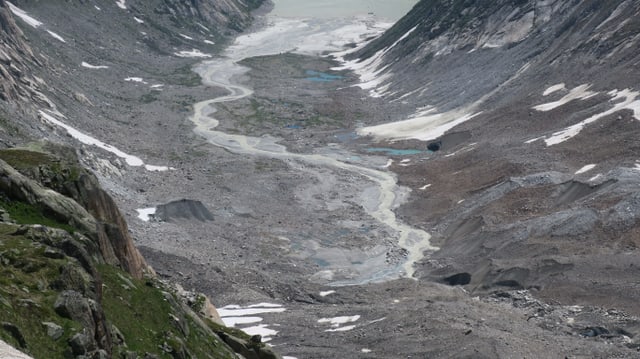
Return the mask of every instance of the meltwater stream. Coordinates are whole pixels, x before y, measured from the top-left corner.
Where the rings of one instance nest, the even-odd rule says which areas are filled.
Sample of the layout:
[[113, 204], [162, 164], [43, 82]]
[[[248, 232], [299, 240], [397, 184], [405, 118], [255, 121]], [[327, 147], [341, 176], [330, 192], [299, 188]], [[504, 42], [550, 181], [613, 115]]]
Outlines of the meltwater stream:
[[399, 246], [407, 251], [406, 261], [397, 266], [378, 268], [355, 281], [330, 283], [336, 285], [376, 282], [403, 277], [414, 277], [414, 264], [422, 258], [425, 251], [434, 250], [429, 241], [430, 235], [424, 231], [408, 226], [397, 219], [392, 209], [397, 205], [400, 194], [407, 191], [397, 185], [394, 173], [345, 162], [339, 159], [325, 155], [291, 153], [272, 136], [253, 137], [226, 133], [216, 130], [218, 123], [214, 116], [216, 111], [215, 104], [236, 100], [252, 95], [252, 90], [233, 81], [249, 70], [237, 63], [244, 58], [276, 54], [291, 51], [314, 54], [324, 51], [337, 51], [350, 42], [359, 42], [364, 34], [380, 32], [383, 27], [373, 26], [371, 19], [354, 18], [346, 19], [313, 19], [301, 20], [270, 17], [268, 25], [261, 31], [239, 37], [226, 51], [223, 57], [201, 63], [195, 69], [200, 75], [206, 85], [224, 87], [230, 94], [195, 104], [192, 120], [195, 125], [194, 132], [203, 137], [210, 143], [234, 153], [249, 156], [260, 156], [308, 165], [304, 171], [313, 171], [313, 166], [340, 171], [345, 171], [365, 177], [376, 185], [377, 189], [373, 195], [368, 193], [363, 207], [368, 214], [381, 224], [387, 227], [397, 238]]

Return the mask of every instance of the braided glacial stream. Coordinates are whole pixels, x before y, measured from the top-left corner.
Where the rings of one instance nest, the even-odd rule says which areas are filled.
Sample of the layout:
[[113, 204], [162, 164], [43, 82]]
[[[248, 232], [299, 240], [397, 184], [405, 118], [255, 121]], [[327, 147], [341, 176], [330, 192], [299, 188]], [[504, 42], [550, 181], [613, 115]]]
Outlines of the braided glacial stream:
[[305, 165], [305, 171], [312, 171], [315, 167], [350, 173], [361, 176], [374, 183], [377, 189], [375, 194], [366, 193], [367, 202], [362, 206], [368, 215], [387, 228], [397, 240], [397, 245], [406, 251], [406, 261], [383, 268], [376, 268], [375, 272], [351, 282], [335, 282], [329, 284], [338, 285], [349, 285], [383, 281], [403, 277], [413, 278], [414, 272], [414, 264], [424, 257], [424, 252], [434, 250], [429, 241], [430, 236], [427, 232], [412, 227], [398, 220], [393, 210], [397, 206], [402, 193], [406, 193], [408, 189], [398, 186], [396, 176], [391, 172], [342, 161], [338, 158], [315, 153], [309, 154], [291, 153], [272, 136], [253, 137], [226, 133], [216, 130], [218, 123], [214, 116], [216, 112], [215, 104], [237, 100], [252, 95], [253, 90], [233, 82], [237, 78], [249, 70], [236, 62], [246, 58], [279, 53], [299, 49], [306, 39], [319, 33], [333, 36], [346, 26], [351, 26], [348, 31], [353, 31], [353, 24], [332, 22], [328, 25], [290, 20], [281, 20], [259, 32], [242, 36], [225, 52], [226, 56], [203, 62], [194, 69], [200, 74], [205, 85], [222, 87], [229, 91], [227, 95], [204, 101], [195, 104], [192, 121], [195, 125], [194, 132], [206, 139], [209, 143], [239, 155], [266, 157]]

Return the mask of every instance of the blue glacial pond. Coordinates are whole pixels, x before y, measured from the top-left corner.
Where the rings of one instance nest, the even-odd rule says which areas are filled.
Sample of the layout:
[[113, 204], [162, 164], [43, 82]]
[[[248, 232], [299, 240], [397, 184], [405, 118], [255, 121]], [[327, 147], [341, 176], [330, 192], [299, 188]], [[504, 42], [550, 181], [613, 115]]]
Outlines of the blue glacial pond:
[[329, 82], [338, 80], [343, 79], [343, 76], [330, 74], [316, 71], [312, 70], [306, 70], [306, 75], [310, 76], [305, 79], [316, 82]]
[[414, 155], [426, 152], [422, 150], [412, 149], [404, 149], [382, 148], [367, 148], [366, 150], [367, 152], [376, 153], [384, 153], [388, 155], [395, 156], [403, 156]]

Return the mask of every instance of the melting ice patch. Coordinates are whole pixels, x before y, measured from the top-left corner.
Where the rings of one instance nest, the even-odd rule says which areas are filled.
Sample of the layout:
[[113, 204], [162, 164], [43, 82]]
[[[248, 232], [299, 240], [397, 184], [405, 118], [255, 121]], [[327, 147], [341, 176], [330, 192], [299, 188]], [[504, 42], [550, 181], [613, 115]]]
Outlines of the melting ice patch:
[[269, 303], [261, 303], [243, 307], [238, 305], [228, 305], [218, 309], [218, 313], [226, 326], [237, 327], [250, 335], [261, 335], [263, 343], [271, 340], [274, 336], [278, 334], [278, 331], [269, 328], [269, 324], [262, 324], [247, 326], [248, 325], [258, 323], [263, 321], [262, 317], [256, 316], [257, 314], [276, 313], [280, 313], [287, 310], [282, 305]]
[[583, 167], [574, 173], [576, 174], [576, 175], [584, 173], [589, 171], [596, 167], [596, 165], [594, 164], [590, 164]]
[[547, 96], [555, 92], [566, 89], [564, 82], [559, 84], [551, 86], [548, 88], [543, 92], [543, 96]]
[[355, 329], [356, 325], [349, 325], [343, 326], [344, 324], [353, 323], [359, 320], [362, 317], [359, 315], [355, 315], [353, 316], [343, 316], [331, 318], [322, 318], [318, 320], [318, 323], [323, 324], [327, 323], [331, 325], [330, 329], [325, 330], [325, 332], [338, 332], [347, 331]]
[[140, 83], [147, 84], [147, 82], [145, 82], [143, 78], [139, 77], [127, 77], [129, 78], [125, 78], [124, 81], [129, 82], [136, 82]]
[[[561, 143], [576, 136], [583, 130], [585, 126], [611, 114], [625, 109], [633, 111], [633, 115], [636, 119], [640, 119], [640, 92], [629, 89], [623, 90], [614, 90], [606, 93], [613, 98], [608, 102], [613, 105], [609, 110], [596, 114], [580, 122], [554, 133], [545, 139], [546, 145], [551, 146]], [[584, 99], [592, 97], [599, 93], [587, 91], [588, 85], [583, 85], [574, 89], [561, 100], [551, 103], [535, 106], [534, 109], [541, 111], [547, 111], [562, 105], [574, 99]]]
[[126, 153], [113, 146], [105, 143], [95, 138], [81, 132], [57, 119], [51, 115], [41, 110], [39, 112], [42, 119], [43, 119], [47, 122], [54, 124], [65, 129], [69, 135], [84, 144], [95, 146], [112, 153], [121, 158], [123, 158], [128, 165], [136, 167], [143, 166], [149, 171], [166, 171], [173, 168], [165, 166], [159, 166], [145, 165], [143, 161], [138, 157]]
[[64, 43], [66, 43], [65, 39], [61, 37], [61, 36], [54, 32], [49, 30], [46, 30], [51, 36], [60, 41]]
[[377, 139], [387, 139], [396, 140], [415, 139], [423, 141], [432, 140], [441, 136], [450, 129], [475, 117], [481, 113], [471, 113], [464, 110], [454, 110], [448, 112], [423, 115], [418, 115], [406, 120], [361, 128], [357, 130], [358, 134], [364, 136], [371, 136]]
[[29, 25], [35, 28], [39, 27], [44, 24], [43, 23], [30, 16], [23, 10], [17, 7], [10, 2], [6, 1], [8, 5], [11, 12], [22, 20]]
[[138, 214], [138, 218], [146, 222], [150, 221], [152, 215], [153, 216], [156, 212], [156, 207], [151, 207], [149, 208], [137, 209]]
[[173, 54], [179, 57], [192, 58], [210, 58], [213, 56], [212, 55], [204, 53], [197, 49], [193, 49], [190, 51], [182, 51], [176, 52]]
[[539, 105], [532, 107], [536, 110], [546, 112], [554, 109], [566, 104], [571, 101], [576, 100], [584, 100], [592, 97], [598, 94], [596, 92], [592, 92], [587, 90], [592, 86], [587, 84], [583, 84], [573, 89], [566, 95], [559, 100]]
[[322, 291], [318, 294], [322, 297], [325, 297], [332, 294], [336, 293], [336, 291], [334, 290], [330, 290], [328, 291]]
[[93, 65], [83, 61], [81, 64], [81, 66], [86, 68], [93, 69], [106, 69], [110, 67], [103, 65]]

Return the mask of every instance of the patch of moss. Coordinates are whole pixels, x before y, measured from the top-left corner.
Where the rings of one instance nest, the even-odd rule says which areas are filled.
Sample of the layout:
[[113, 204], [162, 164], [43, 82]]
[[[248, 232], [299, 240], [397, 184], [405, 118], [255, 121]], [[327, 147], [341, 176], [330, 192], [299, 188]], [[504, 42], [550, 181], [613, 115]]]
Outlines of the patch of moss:
[[32, 151], [23, 149], [5, 149], [0, 151], [0, 158], [19, 171], [23, 169], [37, 167], [41, 165], [53, 165], [56, 161], [55, 157], [43, 152]]
[[[123, 334], [129, 350], [142, 354], [146, 352], [159, 354], [161, 358], [172, 358], [170, 351], [177, 350], [182, 346], [192, 357], [201, 358], [234, 358], [233, 354], [229, 350], [219, 339], [210, 335], [190, 318], [179, 313], [179, 308], [172, 307], [171, 302], [175, 302], [173, 294], [159, 290], [152, 281], [143, 281], [134, 279], [118, 269], [107, 265], [97, 266], [103, 278], [103, 306], [108, 321], [114, 324]], [[187, 336], [182, 333], [178, 326], [186, 326]], [[180, 320], [184, 323], [177, 324]]]
[[[59, 276], [60, 268], [69, 263], [69, 259], [52, 259], [44, 256], [45, 247], [24, 237], [10, 234], [16, 231], [17, 227], [12, 225], [0, 224], [0, 301], [0, 321], [15, 325], [23, 336], [26, 343], [26, 347], [21, 347], [19, 341], [7, 330], [0, 329], [0, 338], [37, 359], [42, 358], [60, 359], [69, 357], [67, 340], [81, 329], [79, 324], [61, 317], [54, 312], [53, 305], [58, 295], [57, 291], [51, 289], [49, 284]], [[42, 322], [52, 322], [64, 328], [64, 333], [59, 339], [55, 340], [48, 336]]]
[[37, 206], [22, 202], [9, 200], [5, 198], [0, 198], [0, 207], [4, 208], [9, 214], [9, 215], [17, 224], [40, 224], [49, 227], [59, 228], [65, 230], [70, 233], [73, 233], [76, 229], [72, 226], [65, 223], [62, 223], [47, 215], [43, 209]]
[[[48, 169], [53, 175], [60, 175], [71, 181], [77, 180], [83, 170], [76, 164], [69, 163], [53, 155], [44, 152], [18, 148], [0, 150], [0, 158], [20, 172], [32, 171], [42, 167]], [[40, 143], [35, 143], [32, 147], [37, 147]]]

